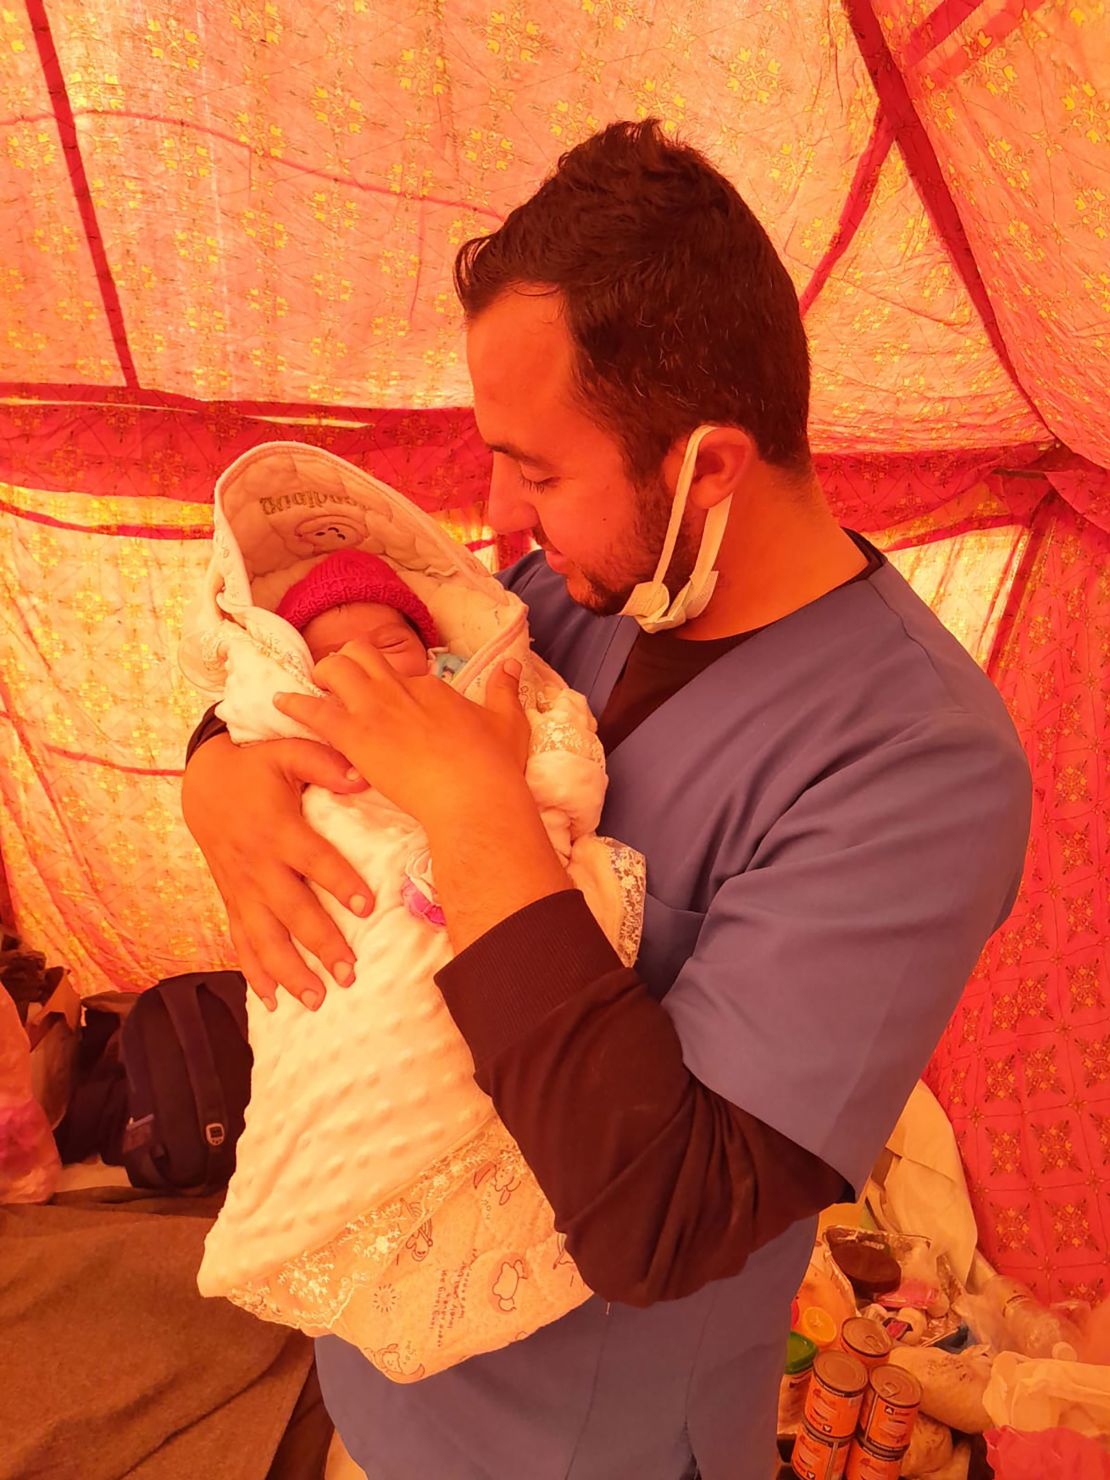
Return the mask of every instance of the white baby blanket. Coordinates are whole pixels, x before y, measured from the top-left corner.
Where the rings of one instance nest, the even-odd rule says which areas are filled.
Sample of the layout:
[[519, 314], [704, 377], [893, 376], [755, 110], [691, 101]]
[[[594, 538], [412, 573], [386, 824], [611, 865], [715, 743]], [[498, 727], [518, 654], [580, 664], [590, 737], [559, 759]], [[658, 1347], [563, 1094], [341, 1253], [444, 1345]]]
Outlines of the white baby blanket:
[[[374, 791], [347, 798], [313, 786], [304, 793], [304, 816], [348, 857], [376, 895], [375, 911], [364, 921], [319, 894], [357, 955], [355, 982], [345, 990], [330, 983], [323, 1007], [313, 1015], [285, 1000], [274, 1015], [251, 997], [248, 1022], [254, 1058], [252, 1096], [225, 1205], [208, 1238], [198, 1282], [204, 1294], [226, 1296], [265, 1318], [349, 1339], [394, 1380], [412, 1381], [528, 1334], [589, 1296], [553, 1225], [552, 1211], [511, 1138], [474, 1082], [472, 1060], [433, 980], [451, 952], [433, 909], [420, 916], [411, 898], [435, 902], [424, 836], [417, 824]], [[308, 649], [298, 632], [273, 612], [285, 591], [334, 549], [364, 548], [385, 558], [426, 603], [451, 651], [467, 659], [453, 686], [477, 703], [495, 666], [512, 656], [522, 663], [521, 695], [533, 732], [527, 777], [552, 842], [622, 959], [631, 964], [638, 950], [644, 880], [641, 856], [595, 834], [605, 790], [603, 755], [586, 704], [530, 651], [525, 606], [425, 515], [390, 487], [321, 450], [293, 442], [259, 446], [232, 463], [217, 484], [213, 554], [203, 595], [191, 615], [181, 652], [182, 667], [199, 688], [222, 696], [219, 710], [237, 743], [307, 733], [272, 707], [276, 691], [315, 692]]]

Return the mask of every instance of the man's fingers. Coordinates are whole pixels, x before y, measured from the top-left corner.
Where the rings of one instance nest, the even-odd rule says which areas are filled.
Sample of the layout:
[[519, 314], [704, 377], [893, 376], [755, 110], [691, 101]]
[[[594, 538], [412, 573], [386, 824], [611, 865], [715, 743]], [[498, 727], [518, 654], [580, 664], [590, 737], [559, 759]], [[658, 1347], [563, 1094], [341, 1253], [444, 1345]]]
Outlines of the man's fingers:
[[341, 985], [347, 985], [353, 976], [354, 955], [341, 930], [300, 875], [301, 864], [296, 864], [297, 872], [287, 869], [269, 883], [265, 895], [266, 906], [281, 923], [286, 932], [322, 963]]
[[275, 1011], [277, 1006], [277, 993], [279, 985], [259, 961], [239, 920], [229, 912], [229, 928], [239, 966], [250, 987], [270, 1011]]
[[485, 706], [491, 710], [501, 714], [516, 714], [521, 712], [521, 704], [519, 690], [519, 683], [522, 670], [518, 660], [508, 660], [497, 668], [490, 676], [485, 690]]
[[288, 926], [263, 905], [257, 904], [244, 911], [241, 922], [253, 958], [272, 982], [277, 983], [313, 1011], [324, 1001], [326, 985], [307, 964], [293, 945]]
[[531, 728], [520, 697], [521, 664], [516, 660], [508, 660], [491, 675], [486, 687], [485, 706], [490, 713], [496, 716], [504, 737], [523, 768], [527, 763], [531, 739]]
[[353, 779], [349, 776], [350, 763], [345, 755], [328, 745], [303, 738], [290, 738], [269, 742], [282, 769], [291, 780], [302, 785], [317, 784], [337, 793], [350, 794], [366, 789], [366, 783], [360, 776]]
[[338, 660], [337, 667], [344, 662], [359, 670], [363, 674], [374, 679], [385, 679], [398, 686], [403, 686], [403, 681], [381, 651], [373, 643], [359, 639], [346, 643], [337, 654], [323, 661], [328, 664]]
[[331, 895], [337, 902], [357, 916], [362, 917], [369, 915], [373, 906], [373, 896], [369, 888], [353, 867], [336, 848], [305, 825], [302, 835], [298, 836], [295, 848], [296, 857], [293, 865], [297, 873]]
[[348, 711], [365, 708], [403, 690], [407, 681], [401, 678], [377, 648], [366, 642], [357, 641], [345, 644], [339, 651], [324, 658], [313, 668], [313, 677], [317, 684], [334, 695]]
[[280, 693], [273, 698], [274, 707], [280, 712], [317, 734], [329, 746], [341, 753], [343, 745], [350, 735], [350, 719], [343, 707], [335, 701], [298, 693]]

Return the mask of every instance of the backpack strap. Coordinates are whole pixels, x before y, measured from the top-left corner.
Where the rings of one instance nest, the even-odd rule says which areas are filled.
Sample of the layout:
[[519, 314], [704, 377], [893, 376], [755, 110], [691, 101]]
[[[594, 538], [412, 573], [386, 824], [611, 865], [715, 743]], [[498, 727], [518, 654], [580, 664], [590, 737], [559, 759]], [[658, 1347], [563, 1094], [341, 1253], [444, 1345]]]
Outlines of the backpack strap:
[[204, 978], [204, 983], [210, 993], [219, 998], [227, 1008], [240, 1032], [243, 1039], [249, 1041], [247, 1006], [248, 989], [245, 977], [236, 970], [210, 972]]
[[[154, 1100], [146, 1052], [123, 1053], [131, 1113], [124, 1128], [121, 1152], [129, 1169], [134, 1168], [135, 1176], [130, 1179], [138, 1185], [154, 1188], [171, 1188], [170, 1184], [160, 1168], [166, 1149], [155, 1138]], [[135, 1021], [129, 1018], [124, 1025], [125, 1040], [136, 1033]]]
[[207, 985], [204, 978], [195, 976], [186, 979], [177, 990], [167, 990], [162, 997], [181, 1045], [205, 1145], [206, 1161], [205, 1189], [220, 1185], [221, 1167], [228, 1153], [223, 1149], [227, 1140], [229, 1116], [221, 1082], [198, 1001], [198, 991]]

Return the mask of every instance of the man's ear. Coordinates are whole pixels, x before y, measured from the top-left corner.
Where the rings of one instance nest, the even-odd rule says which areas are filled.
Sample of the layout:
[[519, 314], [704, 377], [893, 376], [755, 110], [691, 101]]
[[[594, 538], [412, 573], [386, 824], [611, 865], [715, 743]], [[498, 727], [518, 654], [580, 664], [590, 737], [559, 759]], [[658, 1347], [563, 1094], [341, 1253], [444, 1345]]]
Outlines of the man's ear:
[[740, 489], [759, 457], [754, 440], [749, 433], [738, 427], [721, 426], [706, 434], [699, 447], [689, 497], [690, 506], [707, 511]]

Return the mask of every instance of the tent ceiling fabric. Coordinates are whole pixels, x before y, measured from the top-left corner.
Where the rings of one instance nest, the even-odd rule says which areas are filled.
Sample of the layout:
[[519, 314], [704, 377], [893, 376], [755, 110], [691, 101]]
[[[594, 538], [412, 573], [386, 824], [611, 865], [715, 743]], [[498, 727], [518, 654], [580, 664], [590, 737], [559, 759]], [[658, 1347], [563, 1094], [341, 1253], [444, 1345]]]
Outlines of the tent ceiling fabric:
[[[824, 452], [899, 451], [1059, 442], [1104, 467], [1110, 462], [1110, 428], [1093, 403], [1110, 376], [1108, 106], [1095, 81], [1107, 31], [1102, 5], [985, 3], [839, 5], [803, 0], [756, 4], [583, 0], [558, 6], [409, 0], [386, 7], [358, 0], [229, 0], [201, 5], [90, 6], [83, 0], [28, 0], [0, 17], [7, 332], [0, 350], [0, 376], [6, 384], [121, 385], [218, 401], [422, 408], [466, 404], [468, 386], [449, 268], [463, 239], [492, 228], [572, 144], [612, 117], [657, 114], [711, 153], [764, 220], [803, 295], [819, 280], [810, 315], [815, 365], [814, 444]], [[901, 158], [907, 123], [871, 80], [892, 61], [941, 166], [925, 190], [950, 193], [1022, 388], [1013, 385], [966, 290], [965, 274]], [[864, 9], [891, 49], [884, 57], [856, 43]]]
[[1110, 464], [1110, 421], [1105, 414], [1110, 365], [1110, 115], [1108, 19], [1103, 1], [995, 0], [987, 5], [964, 5], [965, 17], [931, 49], [908, 25], [917, 17], [915, 5], [882, 7], [894, 32], [893, 52], [940, 161], [1019, 378], [1049, 427], [1072, 449], [1104, 467]]
[[658, 115], [721, 165], [765, 223], [796, 283], [812, 342], [817, 470], [842, 521], [883, 537], [940, 615], [983, 660], [1009, 703], [1035, 770], [1033, 842], [1013, 917], [988, 948], [929, 1072], [959, 1137], [987, 1257], [1050, 1296], [1103, 1298], [1110, 1238], [1110, 775], [1110, 94], [1110, 17], [1104, 0], [469, 0], [8, 0], [0, 13], [0, 838], [19, 926], [88, 992], [224, 960], [229, 949], [218, 900], [178, 814], [179, 770], [197, 705], [170, 661], [185, 600], [201, 575], [215, 474], [244, 448], [280, 435], [310, 439], [372, 470], [431, 510], [478, 503], [490, 462], [474, 425], [450, 265], [462, 240], [495, 227], [571, 146], [612, 118]]

